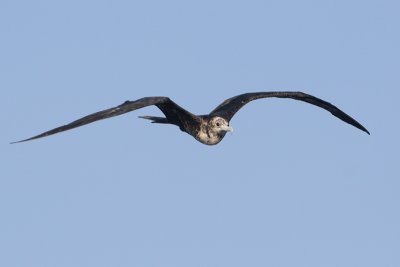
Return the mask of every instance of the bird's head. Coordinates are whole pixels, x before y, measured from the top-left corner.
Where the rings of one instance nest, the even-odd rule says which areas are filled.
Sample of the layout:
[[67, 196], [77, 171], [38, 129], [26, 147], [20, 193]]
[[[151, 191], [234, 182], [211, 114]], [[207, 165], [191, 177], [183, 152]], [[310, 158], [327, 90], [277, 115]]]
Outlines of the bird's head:
[[229, 126], [229, 122], [223, 118], [219, 117], [214, 117], [209, 121], [209, 125], [212, 130], [217, 133], [221, 134], [221, 133], [225, 134], [227, 132], [233, 132], [233, 128]]

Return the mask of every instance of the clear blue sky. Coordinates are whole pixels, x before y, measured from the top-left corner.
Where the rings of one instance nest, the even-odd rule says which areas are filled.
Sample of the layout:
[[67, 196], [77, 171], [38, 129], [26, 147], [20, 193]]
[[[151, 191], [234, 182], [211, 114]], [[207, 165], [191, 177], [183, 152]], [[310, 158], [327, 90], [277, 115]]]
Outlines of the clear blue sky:
[[[105, 266], [274, 266], [319, 267], [329, 266], [352, 267], [400, 266], [400, 214], [399, 127], [400, 68], [399, 1], [309, 1], [60, 1], [1, 0], [0, 5], [0, 94], [2, 102], [0, 142], [0, 266], [14, 267]], [[87, 114], [145, 96], [160, 95], [168, 96], [197, 115], [207, 113], [225, 99], [244, 91], [295, 90], [307, 92], [333, 103], [364, 124], [372, 132], [370, 136], [338, 120], [325, 111], [304, 103], [289, 100], [267, 99], [254, 102], [243, 108], [230, 123], [236, 130], [215, 147], [202, 145], [173, 126], [151, 124], [136, 116], [161, 114], [157, 108], [151, 107], [33, 142], [15, 145], [9, 143], [69, 122]]]

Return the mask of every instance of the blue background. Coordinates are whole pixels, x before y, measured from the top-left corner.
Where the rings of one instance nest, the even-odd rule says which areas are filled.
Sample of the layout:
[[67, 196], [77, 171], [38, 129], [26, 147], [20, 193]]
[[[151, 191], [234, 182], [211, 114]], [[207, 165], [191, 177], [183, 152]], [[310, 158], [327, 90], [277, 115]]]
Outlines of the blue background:
[[[366, 1], [113, 1], [95, 0], [45, 1], [1, 0], [0, 5], [0, 86], [2, 127], [0, 133], [0, 266], [8, 266], [270, 266], [400, 266], [399, 126], [400, 68], [399, 2], [386, 0]], [[202, 145], [173, 126], [151, 124], [137, 116], [162, 114], [156, 107], [150, 107], [44, 139], [16, 145], [8, 144], [74, 120], [90, 113], [146, 96], [165, 95], [197, 115], [207, 113], [226, 98], [245, 92], [271, 90], [304, 91], [333, 103], [365, 125], [372, 132], [370, 136], [338, 120], [325, 111], [305, 103], [284, 99], [266, 99], [253, 102], [240, 111], [231, 122], [236, 131], [214, 147]]]

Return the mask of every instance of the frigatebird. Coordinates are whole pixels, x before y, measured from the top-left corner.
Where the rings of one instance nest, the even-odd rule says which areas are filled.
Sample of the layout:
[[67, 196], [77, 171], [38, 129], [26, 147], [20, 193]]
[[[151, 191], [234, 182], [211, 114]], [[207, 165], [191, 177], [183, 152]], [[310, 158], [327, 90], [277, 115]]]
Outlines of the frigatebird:
[[232, 132], [233, 130], [229, 123], [233, 116], [245, 105], [251, 101], [258, 99], [274, 97], [279, 98], [289, 98], [305, 102], [319, 107], [328, 111], [338, 118], [351, 125], [369, 134], [369, 131], [357, 121], [332, 104], [316, 97], [302, 92], [277, 91], [259, 92], [241, 94], [228, 99], [223, 102], [207, 115], [195, 115], [184, 109], [174, 102], [168, 97], [157, 96], [153, 97], [146, 97], [133, 101], [127, 101], [118, 106], [100, 111], [86, 116], [67, 124], [53, 129], [27, 139], [12, 143], [17, 143], [24, 142], [44, 137], [65, 131], [91, 123], [100, 120], [124, 114], [147, 106], [156, 105], [166, 117], [144, 116], [138, 116], [141, 118], [150, 120], [154, 123], [163, 124], [172, 124], [178, 126], [180, 130], [187, 133], [192, 136], [198, 141], [207, 145], [216, 145], [222, 140], [227, 132]]

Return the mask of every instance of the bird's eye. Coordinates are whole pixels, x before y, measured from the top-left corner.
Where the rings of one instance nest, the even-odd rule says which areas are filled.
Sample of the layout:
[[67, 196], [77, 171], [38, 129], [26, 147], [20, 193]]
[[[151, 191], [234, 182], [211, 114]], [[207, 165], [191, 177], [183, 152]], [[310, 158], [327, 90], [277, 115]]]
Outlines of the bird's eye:
[[220, 125], [219, 121], [218, 123], [217, 121], [216, 126], [219, 127]]

